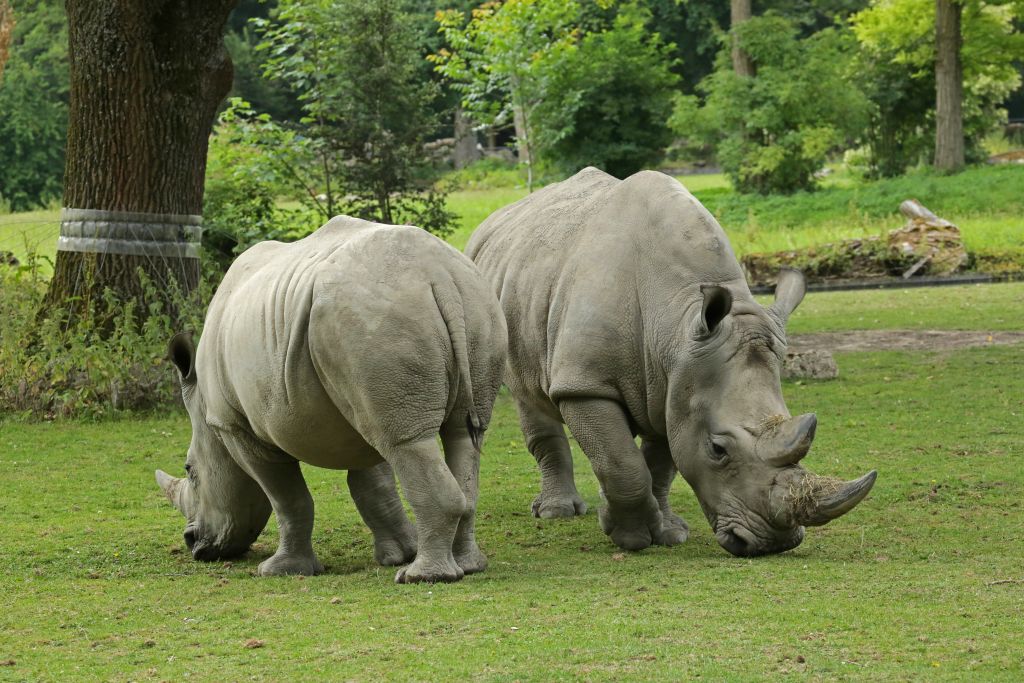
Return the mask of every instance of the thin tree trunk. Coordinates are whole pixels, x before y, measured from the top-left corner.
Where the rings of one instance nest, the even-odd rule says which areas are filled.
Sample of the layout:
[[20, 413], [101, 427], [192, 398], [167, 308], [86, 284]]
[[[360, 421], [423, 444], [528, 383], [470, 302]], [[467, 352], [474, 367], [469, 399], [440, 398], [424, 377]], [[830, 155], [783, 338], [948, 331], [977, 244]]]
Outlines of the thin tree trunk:
[[962, 107], [963, 93], [963, 75], [961, 55], [962, 38], [961, 31], [962, 5], [954, 0], [936, 0], [936, 132], [934, 165], [936, 169], [951, 172], [959, 171], [965, 165], [965, 148]]
[[[41, 315], [64, 309], [72, 321], [98, 302], [103, 289], [109, 287], [118, 301], [141, 300], [140, 268], [161, 292], [175, 285], [186, 293], [198, 285], [199, 260], [188, 240], [196, 233], [194, 225], [201, 214], [208, 139], [216, 110], [231, 86], [233, 69], [222, 39], [226, 19], [237, 0], [66, 0], [69, 30], [70, 104], [64, 199], [67, 215], [78, 216], [91, 238], [68, 238], [71, 218], [63, 225], [54, 272]], [[146, 232], [170, 242], [155, 247], [147, 244]]]
[[747, 77], [755, 76], [755, 66], [747, 53], [740, 48], [738, 37], [734, 31], [740, 24], [752, 18], [751, 0], [730, 0], [730, 20], [733, 31], [731, 55], [733, 67], [736, 74]]
[[530, 164], [531, 159], [531, 153], [530, 146], [523, 107], [519, 105], [513, 105], [513, 121], [517, 147], [517, 158], [520, 163]]
[[456, 169], [462, 169], [474, 162], [480, 157], [476, 139], [476, 135], [473, 129], [471, 120], [466, 116], [461, 106], [456, 106], [454, 114], [454, 140], [453, 161]]
[[3, 74], [5, 65], [9, 57], [9, 48], [12, 38], [15, 21], [13, 9], [7, 0], [0, 0], [0, 82], [2, 82]]

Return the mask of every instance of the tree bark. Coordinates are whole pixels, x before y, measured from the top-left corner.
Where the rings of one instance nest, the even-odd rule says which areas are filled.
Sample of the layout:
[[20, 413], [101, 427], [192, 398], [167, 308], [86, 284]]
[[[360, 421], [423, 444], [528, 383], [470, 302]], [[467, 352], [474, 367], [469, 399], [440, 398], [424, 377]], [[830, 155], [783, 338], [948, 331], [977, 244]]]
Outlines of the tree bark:
[[8, 0], [0, 0], [0, 82], [2, 82], [4, 68], [9, 56], [9, 48], [12, 37], [15, 22], [13, 10]]
[[731, 54], [733, 67], [736, 74], [745, 77], [751, 77], [755, 75], [755, 67], [748, 54], [741, 49], [735, 30], [742, 23], [752, 18], [751, 0], [730, 0], [730, 23], [733, 33], [731, 38], [732, 44]]
[[454, 140], [453, 161], [456, 169], [462, 169], [479, 159], [480, 155], [477, 145], [476, 135], [473, 129], [471, 120], [465, 114], [461, 106], [457, 106], [454, 113]]
[[954, 172], [961, 170], [965, 164], [965, 147], [962, 110], [963, 92], [963, 73], [961, 55], [962, 38], [961, 27], [962, 5], [955, 0], [936, 0], [936, 113], [935, 168], [943, 171]]
[[[130, 213], [130, 220], [153, 225], [182, 222], [173, 219], [201, 215], [208, 139], [217, 108], [231, 87], [233, 68], [222, 39], [225, 23], [237, 0], [65, 0], [69, 24], [70, 104], [64, 195], [65, 208]], [[155, 256], [144, 248], [142, 255], [123, 250], [65, 250], [63, 237], [42, 314], [54, 309], [66, 310], [72, 320], [98, 302], [104, 288], [109, 287], [118, 301], [141, 300], [140, 268], [163, 292], [174, 285], [187, 293], [199, 283], [199, 259], [191, 256]]]
[[513, 103], [513, 122], [516, 139], [517, 149], [517, 156], [519, 163], [529, 164], [531, 160], [530, 142], [526, 122], [524, 107]]

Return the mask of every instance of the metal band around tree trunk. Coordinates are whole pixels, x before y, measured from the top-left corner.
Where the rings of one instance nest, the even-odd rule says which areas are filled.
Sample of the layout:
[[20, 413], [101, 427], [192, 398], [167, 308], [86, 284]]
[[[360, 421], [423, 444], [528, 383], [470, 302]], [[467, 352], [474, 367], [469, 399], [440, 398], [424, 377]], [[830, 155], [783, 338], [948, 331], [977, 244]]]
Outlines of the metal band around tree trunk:
[[57, 251], [89, 253], [131, 255], [170, 258], [198, 258], [202, 229], [202, 217], [197, 215], [157, 214], [64, 208], [61, 212], [61, 225]]

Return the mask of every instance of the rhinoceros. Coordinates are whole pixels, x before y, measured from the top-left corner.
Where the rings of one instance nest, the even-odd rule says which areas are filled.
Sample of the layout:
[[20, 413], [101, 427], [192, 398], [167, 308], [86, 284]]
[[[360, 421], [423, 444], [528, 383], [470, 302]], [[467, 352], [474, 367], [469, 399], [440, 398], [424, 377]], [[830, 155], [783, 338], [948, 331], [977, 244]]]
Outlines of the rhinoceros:
[[[474, 519], [478, 490], [479, 447], [501, 380], [506, 354], [506, 325], [497, 300], [473, 264], [455, 249], [417, 227], [384, 225], [338, 216], [306, 238], [290, 244], [263, 242], [245, 251], [232, 265], [210, 304], [198, 349], [182, 334], [171, 339], [169, 354], [180, 375], [181, 391], [193, 428], [182, 480], [157, 470], [157, 482], [187, 520], [184, 539], [196, 560], [214, 560], [243, 554], [263, 529], [273, 508], [280, 531], [279, 548], [257, 568], [260, 575], [317, 574], [324, 570], [311, 545], [314, 505], [299, 464], [348, 470], [348, 484], [357, 509], [373, 533], [375, 560], [385, 565], [411, 564], [398, 570], [397, 583], [451, 581], [484, 569], [487, 560], [475, 541]], [[410, 524], [395, 487], [395, 472], [416, 516], [416, 529]]]
[[590, 461], [606, 504], [599, 511], [600, 526], [619, 547], [631, 550], [686, 541], [690, 527], [670, 509], [668, 494], [677, 470], [693, 489], [720, 545], [737, 556], [752, 556], [788, 550], [802, 542], [805, 526], [823, 524], [852, 509], [872, 489], [876, 471], [847, 483], [811, 475], [799, 465], [815, 434], [816, 415], [790, 416], [781, 393], [780, 369], [786, 348], [785, 323], [806, 292], [803, 276], [793, 270], [781, 273], [773, 305], [765, 308], [754, 301], [724, 232], [714, 218], [676, 179], [646, 170], [621, 181], [592, 167], [492, 214], [477, 228], [465, 250], [492, 284], [507, 318], [509, 350], [505, 381], [516, 401], [527, 446], [540, 468], [542, 490], [531, 506], [534, 514], [545, 519], [583, 514], [587, 507], [576, 490], [565, 423]]

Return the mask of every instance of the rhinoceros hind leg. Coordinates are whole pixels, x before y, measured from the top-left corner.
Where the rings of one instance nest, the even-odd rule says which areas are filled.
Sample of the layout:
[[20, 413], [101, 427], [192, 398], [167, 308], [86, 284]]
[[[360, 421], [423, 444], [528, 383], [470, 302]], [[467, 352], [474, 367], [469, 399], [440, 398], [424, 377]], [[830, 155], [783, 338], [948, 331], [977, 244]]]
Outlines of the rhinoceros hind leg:
[[480, 455], [474, 446], [472, 440], [466, 427], [454, 421], [457, 426], [445, 425], [440, 432], [447, 466], [458, 483], [466, 501], [466, 509], [459, 522], [453, 544], [453, 552], [456, 562], [466, 575], [481, 572], [487, 567], [487, 558], [478, 546], [475, 536], [475, 517], [478, 494], [479, 459]]
[[455, 478], [445, 463], [434, 437], [393, 447], [381, 449], [381, 453], [394, 468], [402, 488], [414, 511], [417, 522], [417, 556], [411, 564], [399, 570], [395, 579], [396, 583], [437, 582], [450, 582], [460, 580], [465, 574], [453, 556], [453, 544], [459, 524], [467, 508], [466, 499]]
[[567, 424], [590, 461], [608, 504], [598, 512], [602, 530], [620, 547], [627, 550], [641, 550], [662, 539], [664, 531], [662, 513], [652, 491], [652, 478], [642, 454], [636, 445], [625, 414], [619, 404], [606, 399], [574, 399], [561, 402], [559, 406]]
[[246, 435], [223, 433], [222, 438], [234, 459], [261, 487], [269, 499], [277, 519], [280, 537], [279, 546], [275, 554], [260, 564], [257, 571], [260, 576], [291, 574], [314, 575], [323, 573], [323, 566], [317, 558], [312, 547], [312, 533], [314, 521], [314, 504], [297, 460]]
[[652, 491], [659, 505], [663, 519], [663, 530], [661, 536], [655, 539], [655, 543], [666, 546], [673, 546], [684, 542], [688, 539], [689, 527], [685, 520], [672, 511], [668, 497], [677, 469], [673, 461], [666, 441], [643, 438], [641, 448], [652, 477]]
[[531, 506], [531, 512], [536, 517], [548, 519], [553, 518], [565, 518], [586, 514], [587, 505], [580, 496], [575, 486], [571, 450], [562, 425], [559, 421], [519, 400], [518, 406], [521, 427], [529, 450], [536, 460], [541, 473], [541, 492], [534, 500]]
[[417, 553], [416, 531], [406, 515], [395, 485], [395, 476], [392, 468], [386, 461], [374, 467], [364, 470], [348, 470], [348, 482], [350, 493], [363, 519], [373, 534], [374, 540], [374, 559], [383, 566], [399, 566], [412, 561]]

